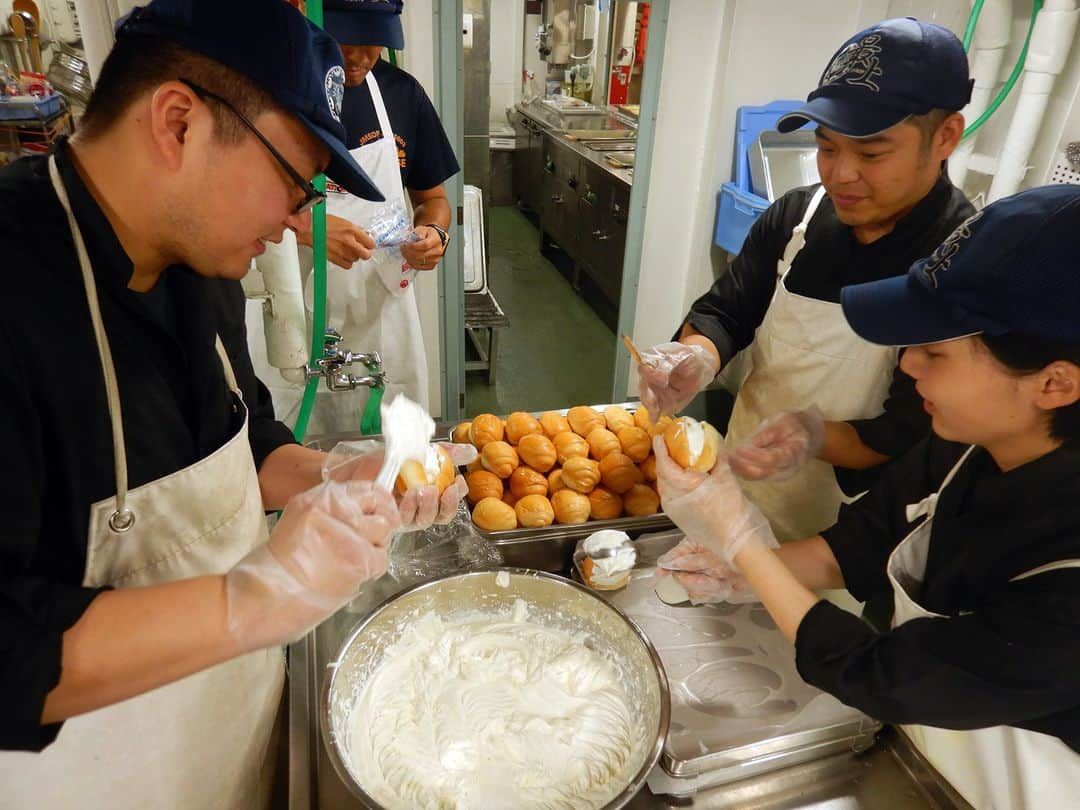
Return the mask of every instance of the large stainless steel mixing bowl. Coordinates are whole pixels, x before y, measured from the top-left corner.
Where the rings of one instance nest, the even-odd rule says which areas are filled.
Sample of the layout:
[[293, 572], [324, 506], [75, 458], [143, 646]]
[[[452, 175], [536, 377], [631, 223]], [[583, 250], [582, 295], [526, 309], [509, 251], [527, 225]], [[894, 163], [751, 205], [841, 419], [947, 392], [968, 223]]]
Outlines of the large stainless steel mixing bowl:
[[[566, 630], [587, 632], [587, 643], [617, 667], [634, 708], [642, 741], [632, 777], [603, 810], [621, 808], [636, 794], [659, 759], [667, 735], [670, 716], [670, 698], [666, 676], [658, 655], [649, 640], [624, 613], [585, 587], [549, 573], [517, 568], [501, 569], [454, 575], [418, 585], [387, 600], [353, 630], [330, 667], [324, 682], [320, 710], [322, 733], [334, 768], [347, 788], [370, 808], [382, 807], [367, 794], [352, 772], [348, 730], [351, 711], [364, 684], [380, 664], [384, 651], [398, 640], [409, 621], [432, 610], [444, 618], [477, 611], [508, 612], [518, 598], [528, 603], [530, 620]], [[510, 582], [504, 587], [496, 583], [499, 570], [507, 572]]]

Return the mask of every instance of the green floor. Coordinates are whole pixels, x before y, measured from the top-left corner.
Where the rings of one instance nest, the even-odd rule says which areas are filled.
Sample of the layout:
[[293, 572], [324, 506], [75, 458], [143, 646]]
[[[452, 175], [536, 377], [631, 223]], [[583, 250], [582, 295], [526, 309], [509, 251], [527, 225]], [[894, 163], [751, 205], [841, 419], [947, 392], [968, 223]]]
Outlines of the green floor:
[[496, 384], [489, 386], [484, 372], [469, 372], [466, 376], [466, 415], [488, 412], [504, 414], [517, 410], [537, 411], [610, 401], [615, 349], [614, 335], [586, 303], [575, 293], [565, 278], [539, 253], [537, 228], [513, 205], [489, 208], [488, 285], [510, 321], [510, 327], [500, 332]]

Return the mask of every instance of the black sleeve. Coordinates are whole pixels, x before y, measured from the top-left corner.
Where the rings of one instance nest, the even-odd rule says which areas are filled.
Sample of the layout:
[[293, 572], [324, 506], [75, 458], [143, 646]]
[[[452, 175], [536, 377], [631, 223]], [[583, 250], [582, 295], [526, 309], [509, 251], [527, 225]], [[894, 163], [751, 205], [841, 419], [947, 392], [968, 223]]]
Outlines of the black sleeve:
[[756, 329], [763, 320], [774, 292], [777, 278], [777, 262], [794, 226], [805, 207], [805, 193], [800, 190], [786, 195], [771, 206], [754, 222], [740, 251], [727, 269], [713, 284], [711, 288], [694, 302], [684, 320], [714, 343], [724, 364], [752, 342]]
[[275, 419], [272, 400], [269, 390], [255, 375], [248, 348], [245, 319], [245, 299], [241, 282], [222, 280], [218, 282], [218, 294], [215, 298], [218, 314], [219, 334], [228, 355], [249, 412], [248, 419], [249, 440], [256, 467], [260, 469], [265, 458], [274, 450], [283, 445], [296, 443], [292, 431], [283, 423]]
[[414, 151], [408, 164], [407, 177], [403, 179], [404, 185], [411, 190], [423, 191], [436, 187], [457, 173], [460, 168], [448, 138], [435, 109], [421, 86], [416, 82], [414, 94], [414, 104], [416, 119], [416, 130]]
[[18, 365], [19, 354], [6, 335], [0, 330], [0, 440], [5, 451], [1, 508], [5, 524], [0, 541], [0, 718], [0, 749], [39, 751], [56, 739], [62, 724], [40, 725], [40, 719], [46, 696], [59, 683], [61, 668], [62, 634], [78, 620], [101, 589], [93, 589], [51, 580], [30, 572], [42, 546], [70, 546], [72, 537], [48, 536], [43, 525], [44, 491], [51, 484], [46, 468], [46, 428], [37, 420], [37, 409], [30, 395], [32, 374]]
[[971, 729], [1005, 724], [1021, 726], [1074, 706], [1080, 690], [1080, 570], [1070, 569], [1041, 574], [1003, 587], [1001, 592], [987, 596], [974, 612], [956, 617], [915, 619], [880, 635], [858, 618], [826, 602], [819, 602], [805, 616], [796, 634], [796, 664], [803, 679], [885, 723], [915, 723], [955, 729]]
[[855, 502], [841, 506], [837, 523], [821, 532], [836, 558], [844, 578], [846, 588], [858, 599], [865, 602], [877, 595], [892, 591], [885, 573], [885, 565], [892, 550], [917, 525], [907, 521], [906, 506], [918, 502], [937, 489], [947, 472], [966, 449], [965, 445], [948, 442], [929, 436], [900, 458], [887, 465], [874, 487]]

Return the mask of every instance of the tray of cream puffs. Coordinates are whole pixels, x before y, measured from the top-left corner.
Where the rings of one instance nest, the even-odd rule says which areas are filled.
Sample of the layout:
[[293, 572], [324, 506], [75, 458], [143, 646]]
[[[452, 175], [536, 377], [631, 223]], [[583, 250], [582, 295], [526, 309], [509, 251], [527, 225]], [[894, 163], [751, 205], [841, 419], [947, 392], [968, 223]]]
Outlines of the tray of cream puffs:
[[454, 427], [452, 441], [473, 443], [480, 455], [465, 471], [472, 521], [478, 529], [496, 541], [541, 535], [583, 536], [599, 529], [654, 530], [672, 526], [660, 508], [652, 443], [654, 436], [663, 434], [674, 455], [692, 443], [700, 424], [688, 417], [662, 417], [654, 424], [645, 408], [628, 403], [624, 405], [579, 405], [565, 410], [540, 413], [514, 412], [505, 417], [484, 413]]

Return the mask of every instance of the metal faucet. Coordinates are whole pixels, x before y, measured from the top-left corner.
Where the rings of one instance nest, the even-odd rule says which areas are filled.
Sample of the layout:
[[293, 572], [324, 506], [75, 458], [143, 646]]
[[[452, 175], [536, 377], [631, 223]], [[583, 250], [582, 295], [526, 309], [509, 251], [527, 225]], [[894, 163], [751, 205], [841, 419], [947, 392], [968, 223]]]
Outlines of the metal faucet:
[[[317, 360], [314, 368], [308, 363], [304, 367], [306, 377], [324, 377], [328, 390], [335, 391], [353, 390], [361, 386], [372, 388], [384, 386], [388, 378], [382, 367], [381, 355], [377, 352], [358, 353], [339, 346], [343, 336], [332, 328], [326, 328], [323, 343], [324, 348], [323, 356]], [[354, 362], [359, 362], [366, 368], [368, 373], [362, 376], [355, 376], [348, 371]]]

